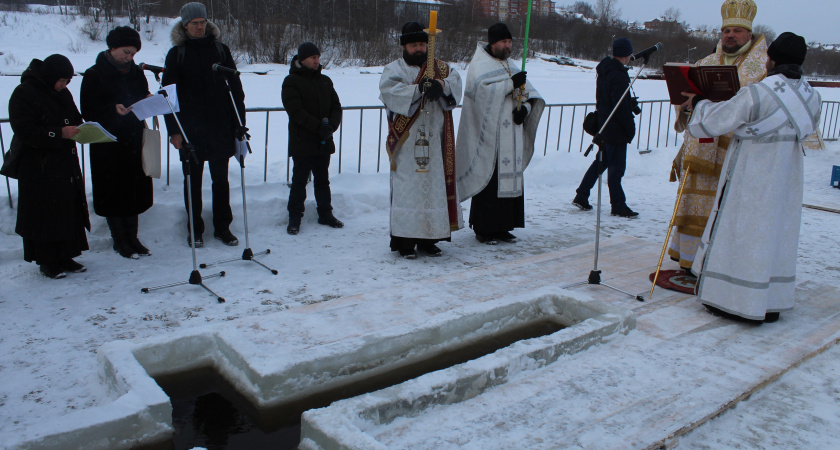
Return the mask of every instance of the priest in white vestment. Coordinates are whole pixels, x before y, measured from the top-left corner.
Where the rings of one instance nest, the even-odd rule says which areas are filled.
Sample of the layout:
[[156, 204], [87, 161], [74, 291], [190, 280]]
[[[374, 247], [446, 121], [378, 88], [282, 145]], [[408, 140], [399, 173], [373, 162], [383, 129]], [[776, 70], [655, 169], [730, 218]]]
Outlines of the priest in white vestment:
[[511, 35], [505, 23], [498, 23], [488, 29], [488, 43], [479, 42], [470, 64], [467, 76], [463, 104], [458, 131], [456, 159], [457, 183], [461, 202], [472, 197], [469, 221], [478, 241], [492, 245], [499, 241], [515, 242], [516, 237], [509, 231], [524, 227], [524, 187], [523, 174], [533, 155], [535, 137], [545, 102], [517, 65], [516, 61], [509, 59], [512, 44]]
[[787, 31], [781, 34], [768, 48], [767, 77], [760, 82], [741, 89], [736, 96], [726, 102], [714, 103], [692, 96], [693, 112], [687, 128], [694, 137], [710, 137], [735, 132], [726, 155], [711, 216], [704, 231], [692, 271], [698, 275], [698, 299], [714, 313], [730, 314], [749, 320], [770, 322], [779, 319], [779, 313], [792, 309], [794, 304], [796, 265], [803, 193], [803, 148], [800, 141], [816, 130], [821, 110], [821, 97], [802, 77], [802, 65], [807, 49], [805, 39]]
[[[400, 42], [403, 49], [403, 57], [385, 66], [380, 81], [380, 98], [387, 110], [389, 129], [386, 145], [390, 159], [391, 203], [390, 219], [391, 249], [407, 259], [415, 259], [418, 250], [430, 256], [441, 256], [441, 250], [435, 244], [441, 240], [450, 241], [451, 232], [461, 228], [463, 223], [455, 181], [455, 139], [452, 113], [461, 98], [462, 84], [459, 73], [442, 61], [433, 59], [433, 78], [426, 73], [429, 36], [418, 22], [409, 22], [403, 26]], [[428, 147], [416, 145], [422, 131]], [[428, 161], [424, 163], [422, 156], [428, 150]]]

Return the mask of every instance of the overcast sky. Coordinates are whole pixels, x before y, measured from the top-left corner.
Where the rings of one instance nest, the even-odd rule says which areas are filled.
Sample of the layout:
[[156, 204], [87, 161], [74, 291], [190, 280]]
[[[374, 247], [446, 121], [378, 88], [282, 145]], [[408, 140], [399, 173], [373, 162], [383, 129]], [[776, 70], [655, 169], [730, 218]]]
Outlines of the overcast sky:
[[[837, 0], [810, 0], [801, 2], [786, 0], [756, 0], [758, 10], [754, 23], [769, 26], [777, 35], [785, 31], [790, 31], [803, 36], [808, 42], [815, 41], [825, 44], [840, 44], [840, 31], [837, 26], [839, 7]], [[621, 10], [621, 17], [626, 20], [641, 22], [661, 16], [666, 9], [674, 7], [680, 10], [680, 21], [693, 26], [707, 25], [719, 27], [721, 23], [720, 8], [723, 0], [696, 0], [692, 1], [660, 0], [653, 2], [637, 0], [618, 0], [617, 5]], [[593, 0], [590, 4], [595, 5]]]

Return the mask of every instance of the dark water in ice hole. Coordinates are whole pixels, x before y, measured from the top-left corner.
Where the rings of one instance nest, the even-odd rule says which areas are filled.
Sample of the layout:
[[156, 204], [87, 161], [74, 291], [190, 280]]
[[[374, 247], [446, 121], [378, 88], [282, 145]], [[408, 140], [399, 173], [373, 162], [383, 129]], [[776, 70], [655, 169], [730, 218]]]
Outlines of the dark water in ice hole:
[[156, 378], [157, 382], [170, 397], [173, 408], [174, 437], [168, 442], [143, 448], [149, 450], [184, 450], [202, 446], [210, 450], [231, 449], [296, 449], [299, 443], [301, 414], [306, 410], [327, 406], [335, 401], [353, 397], [385, 388], [420, 376], [424, 374], [469, 361], [508, 346], [518, 341], [551, 334], [565, 327], [551, 321], [546, 320], [488, 338], [479, 343], [466, 347], [453, 349], [441, 355], [380, 375], [371, 377], [356, 384], [315, 394], [301, 401], [278, 408], [257, 410], [226, 381], [211, 368], [204, 368], [184, 373]]

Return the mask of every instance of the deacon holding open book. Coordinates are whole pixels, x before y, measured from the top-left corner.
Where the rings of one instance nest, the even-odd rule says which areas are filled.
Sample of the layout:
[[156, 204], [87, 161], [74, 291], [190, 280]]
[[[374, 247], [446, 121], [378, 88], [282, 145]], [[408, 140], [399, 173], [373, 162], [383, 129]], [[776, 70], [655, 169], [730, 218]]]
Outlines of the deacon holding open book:
[[767, 66], [768, 76], [763, 80], [739, 91], [736, 96], [726, 102], [714, 103], [689, 94], [692, 99], [683, 108], [693, 111], [688, 127], [689, 133], [700, 138], [724, 135], [731, 136], [715, 198], [710, 206], [713, 212], [702, 236], [693, 270], [698, 274], [698, 299], [715, 314], [725, 313], [755, 321], [776, 321], [780, 312], [790, 310], [794, 303], [796, 263], [800, 227], [804, 177], [802, 140], [815, 131], [820, 119], [821, 97], [803, 78], [802, 66], [807, 50], [805, 38], [785, 31], [769, 46]]
[[[670, 257], [687, 271], [692, 268], [701, 236], [712, 211], [715, 192], [732, 135], [731, 133], [700, 138], [688, 130], [683, 144], [673, 163], [671, 181], [685, 177], [685, 186], [674, 220], [675, 228], [668, 252]], [[714, 53], [699, 61], [697, 65], [737, 65], [741, 89], [764, 79], [766, 74], [767, 48], [764, 36], [752, 34], [752, 24], [758, 8], [753, 0], [725, 0], [721, 8], [722, 21], [721, 38]], [[678, 132], [684, 131], [689, 114], [685, 107], [680, 109], [675, 127]]]

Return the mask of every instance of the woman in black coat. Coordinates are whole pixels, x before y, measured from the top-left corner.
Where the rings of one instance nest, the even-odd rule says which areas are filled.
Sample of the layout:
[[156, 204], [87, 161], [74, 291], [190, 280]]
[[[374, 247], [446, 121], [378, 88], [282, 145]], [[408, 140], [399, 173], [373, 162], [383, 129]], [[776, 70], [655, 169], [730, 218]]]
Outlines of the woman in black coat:
[[78, 133], [76, 127], [83, 121], [71, 93], [65, 88], [74, 74], [73, 66], [65, 56], [54, 54], [41, 61], [34, 58], [21, 77], [21, 83], [13, 92], [9, 101], [10, 124], [14, 133], [12, 145], [20, 149], [20, 160], [18, 186], [19, 195], [16, 231], [23, 239], [24, 259], [29, 262], [35, 261], [43, 274], [51, 278], [64, 278], [67, 272], [81, 272], [87, 269], [72, 259], [88, 248], [85, 228], [90, 229], [90, 225], [84, 185], [76, 149], [76, 142], [70, 139]]
[[85, 72], [81, 87], [80, 96], [81, 111], [86, 120], [97, 122], [117, 137], [117, 142], [90, 144], [90, 162], [94, 212], [106, 218], [114, 242], [113, 249], [125, 258], [136, 258], [140, 255], [150, 255], [149, 251], [138, 239], [138, 215], [149, 209], [153, 202], [153, 186], [151, 177], [147, 176], [142, 167], [142, 136], [145, 123], [127, 110], [130, 105], [149, 96], [148, 83], [141, 69], [134, 63], [133, 58], [142, 45], [139, 34], [130, 27], [124, 26], [113, 29], [106, 38], [108, 49], [97, 56], [96, 63]]

